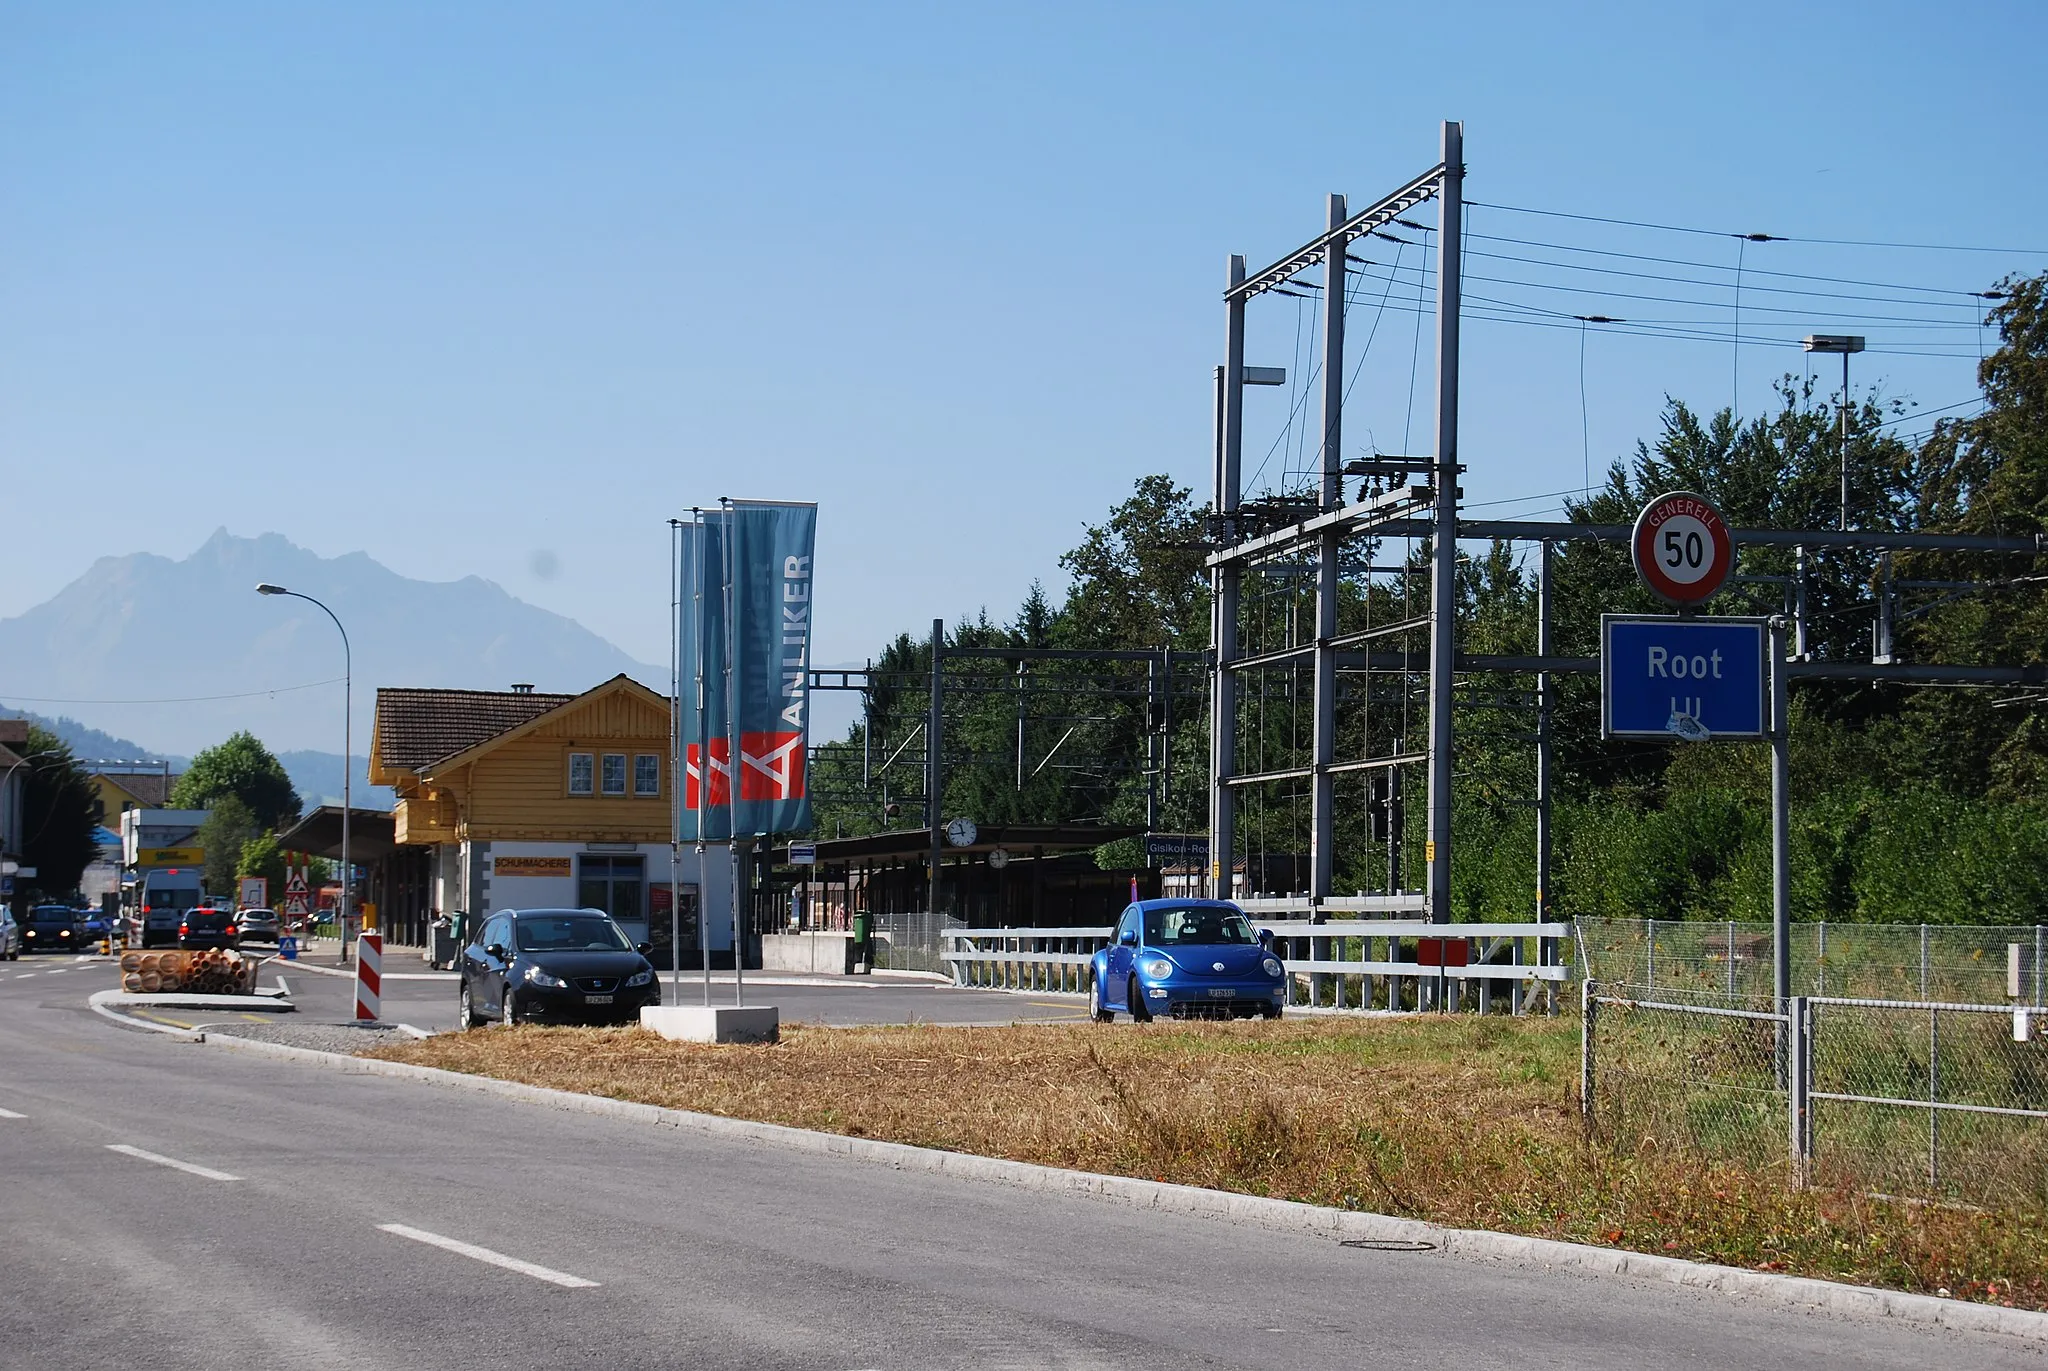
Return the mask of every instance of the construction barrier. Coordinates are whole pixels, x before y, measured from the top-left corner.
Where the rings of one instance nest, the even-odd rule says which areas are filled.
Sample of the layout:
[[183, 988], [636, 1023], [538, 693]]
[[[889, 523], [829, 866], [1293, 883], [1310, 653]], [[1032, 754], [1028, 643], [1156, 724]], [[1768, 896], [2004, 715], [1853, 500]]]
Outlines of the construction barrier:
[[358, 970], [355, 1018], [360, 1021], [377, 1021], [380, 1017], [381, 960], [382, 944], [381, 933], [363, 932], [357, 938], [357, 966]]

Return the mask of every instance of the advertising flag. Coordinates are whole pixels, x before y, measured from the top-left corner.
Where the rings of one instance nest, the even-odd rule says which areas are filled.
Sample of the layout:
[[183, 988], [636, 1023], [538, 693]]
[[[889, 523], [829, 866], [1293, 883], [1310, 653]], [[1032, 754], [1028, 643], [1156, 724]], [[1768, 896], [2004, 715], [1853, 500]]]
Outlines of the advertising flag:
[[738, 836], [809, 831], [813, 821], [806, 782], [812, 591], [816, 506], [808, 503], [733, 502], [726, 512], [730, 574], [731, 729], [737, 736], [737, 789], [733, 823]]
[[813, 820], [806, 782], [812, 572], [816, 506], [739, 500], [681, 527], [679, 748], [684, 758], [683, 840], [714, 842], [809, 830]]

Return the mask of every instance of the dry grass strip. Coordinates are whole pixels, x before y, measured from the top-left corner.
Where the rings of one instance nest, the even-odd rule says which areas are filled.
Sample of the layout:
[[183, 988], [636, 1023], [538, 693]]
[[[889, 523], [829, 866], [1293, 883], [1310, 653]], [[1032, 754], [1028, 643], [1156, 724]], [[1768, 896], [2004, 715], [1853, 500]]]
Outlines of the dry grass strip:
[[1552, 1238], [2035, 1309], [2048, 1308], [2048, 1215], [1887, 1201], [1850, 1190], [1792, 1190], [1783, 1176], [1640, 1145], [1624, 1156], [1585, 1136], [1575, 1102], [1577, 1030], [1574, 1020], [1441, 1019], [1346, 1021], [1316, 1019], [1269, 1023], [826, 1029], [792, 1024], [773, 1048], [674, 1044], [644, 1030], [516, 1028], [453, 1034], [379, 1050], [384, 1058], [649, 1104], [1029, 1162], [1384, 1213], [1442, 1224]]

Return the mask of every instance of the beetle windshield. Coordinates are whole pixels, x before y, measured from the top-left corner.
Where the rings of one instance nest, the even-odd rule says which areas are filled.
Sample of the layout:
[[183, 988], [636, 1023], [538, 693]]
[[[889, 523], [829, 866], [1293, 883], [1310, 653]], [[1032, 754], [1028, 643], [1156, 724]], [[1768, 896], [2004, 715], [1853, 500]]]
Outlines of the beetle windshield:
[[595, 913], [536, 916], [525, 916], [516, 920], [516, 937], [518, 950], [524, 952], [566, 951], [630, 951], [631, 947], [623, 933], [609, 917]]
[[1145, 914], [1145, 943], [1149, 946], [1169, 947], [1179, 945], [1231, 945], [1251, 944], [1257, 941], [1248, 923], [1240, 913], [1211, 906], [1190, 906], [1186, 907], [1147, 910]]

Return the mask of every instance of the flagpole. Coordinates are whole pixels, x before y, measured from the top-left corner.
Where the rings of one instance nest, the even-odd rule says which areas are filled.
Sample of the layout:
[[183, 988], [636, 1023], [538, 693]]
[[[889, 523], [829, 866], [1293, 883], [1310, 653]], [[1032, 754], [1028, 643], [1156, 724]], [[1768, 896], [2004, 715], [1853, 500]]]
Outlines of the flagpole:
[[734, 692], [737, 657], [734, 587], [734, 534], [733, 500], [721, 496], [726, 650], [724, 665], [728, 739], [728, 811], [730, 816], [733, 946], [735, 969], [735, 1007], [744, 1007], [743, 965], [746, 940], [741, 905], [740, 855], [738, 821], [743, 776], [739, 722], [739, 704]]
[[671, 518], [671, 606], [670, 759], [669, 778], [672, 814], [670, 893], [671, 915], [671, 1001], [680, 1004], [681, 966], [679, 877], [685, 773], [681, 751], [681, 634], [680, 629], [682, 520]]
[[709, 697], [705, 680], [703, 642], [704, 626], [704, 550], [705, 528], [702, 507], [693, 507], [696, 532], [692, 562], [692, 579], [697, 646], [695, 680], [698, 733], [698, 796], [695, 851], [699, 889], [698, 926], [703, 979], [703, 1002], [708, 1007], [712, 1002], [712, 961], [705, 907], [707, 895], [705, 821], [710, 805], [713, 770], [709, 753], [708, 716]]

